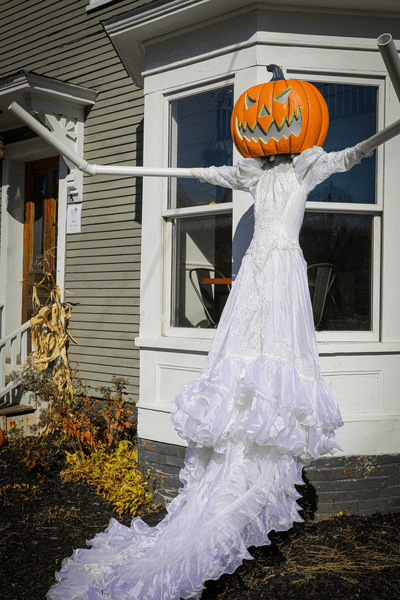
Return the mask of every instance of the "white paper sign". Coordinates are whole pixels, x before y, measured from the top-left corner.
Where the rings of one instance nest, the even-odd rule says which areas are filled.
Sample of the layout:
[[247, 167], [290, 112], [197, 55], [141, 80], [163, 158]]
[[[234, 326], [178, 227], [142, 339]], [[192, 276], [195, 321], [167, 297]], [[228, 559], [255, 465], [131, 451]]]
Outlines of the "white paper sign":
[[80, 203], [78, 204], [72, 204], [68, 205], [67, 214], [67, 234], [76, 233], [81, 233], [81, 220], [82, 204]]

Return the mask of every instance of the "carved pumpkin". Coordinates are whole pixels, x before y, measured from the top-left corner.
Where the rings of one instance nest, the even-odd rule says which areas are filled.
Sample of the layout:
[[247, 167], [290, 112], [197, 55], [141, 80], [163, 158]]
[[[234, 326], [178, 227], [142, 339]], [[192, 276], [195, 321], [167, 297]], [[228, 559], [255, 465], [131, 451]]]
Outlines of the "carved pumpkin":
[[320, 146], [324, 141], [327, 133], [329, 122], [328, 108], [323, 97], [316, 87], [307, 82], [295, 80], [285, 80], [281, 69], [275, 65], [270, 65], [266, 68], [274, 73], [271, 81], [251, 87], [239, 98], [234, 107], [232, 115], [231, 126], [232, 138], [239, 152], [245, 157], [256, 157], [276, 154], [293, 153], [300, 153], [304, 150], [315, 145]]

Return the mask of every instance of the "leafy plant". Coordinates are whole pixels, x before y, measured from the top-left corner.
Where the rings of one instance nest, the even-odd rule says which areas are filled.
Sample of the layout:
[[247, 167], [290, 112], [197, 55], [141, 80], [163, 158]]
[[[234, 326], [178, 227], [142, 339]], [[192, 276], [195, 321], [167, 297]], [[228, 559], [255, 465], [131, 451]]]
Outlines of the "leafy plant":
[[152, 493], [149, 487], [150, 470], [144, 479], [138, 468], [138, 456], [137, 449], [129, 440], [122, 440], [110, 451], [109, 447], [102, 445], [93, 449], [89, 456], [80, 451], [73, 453], [67, 453], [68, 468], [61, 473], [63, 481], [75, 481], [83, 479], [97, 486], [97, 493], [112, 502], [120, 517], [125, 511], [134, 516], [152, 505]]
[[36, 474], [37, 479], [42, 483], [43, 483], [46, 477], [46, 472], [47, 462], [43, 458], [40, 453], [36, 450], [31, 451], [28, 447], [25, 452], [26, 463], [25, 463], [27, 467], [33, 469]]

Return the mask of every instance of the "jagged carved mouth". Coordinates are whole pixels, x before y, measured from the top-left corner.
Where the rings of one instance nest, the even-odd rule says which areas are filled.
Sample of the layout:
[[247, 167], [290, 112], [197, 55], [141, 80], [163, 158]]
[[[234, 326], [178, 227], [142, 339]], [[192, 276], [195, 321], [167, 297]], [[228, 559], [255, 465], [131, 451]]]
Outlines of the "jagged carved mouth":
[[283, 138], [287, 139], [292, 134], [297, 137], [300, 133], [302, 128], [302, 119], [301, 108], [299, 107], [296, 114], [293, 110], [289, 120], [285, 116], [280, 124], [279, 127], [274, 119], [271, 122], [266, 131], [264, 131], [257, 121], [252, 128], [246, 121], [243, 123], [236, 118], [236, 130], [241, 139], [246, 138], [244, 140], [257, 142], [261, 139], [266, 145], [271, 139], [278, 141]]

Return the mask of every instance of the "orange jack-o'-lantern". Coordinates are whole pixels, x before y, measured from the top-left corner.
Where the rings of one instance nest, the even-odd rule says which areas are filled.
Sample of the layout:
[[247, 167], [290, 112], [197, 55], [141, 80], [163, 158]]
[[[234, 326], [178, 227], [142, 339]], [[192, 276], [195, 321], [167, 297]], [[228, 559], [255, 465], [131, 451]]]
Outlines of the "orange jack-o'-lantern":
[[245, 157], [253, 157], [289, 153], [300, 153], [304, 150], [315, 145], [320, 146], [324, 142], [328, 128], [329, 120], [328, 108], [323, 97], [316, 87], [307, 82], [295, 80], [285, 80], [281, 69], [275, 65], [270, 65], [266, 68], [274, 73], [270, 82], [251, 87], [239, 98], [234, 107], [232, 115], [231, 126], [233, 140], [239, 152]]

